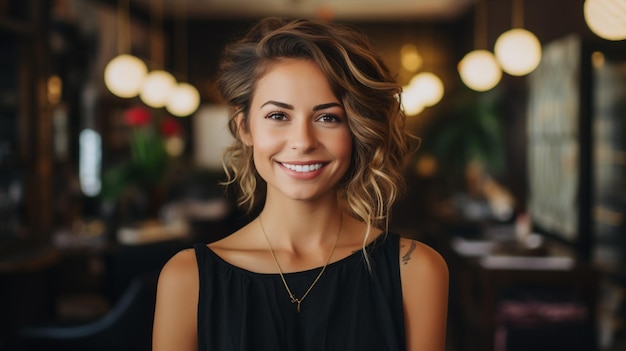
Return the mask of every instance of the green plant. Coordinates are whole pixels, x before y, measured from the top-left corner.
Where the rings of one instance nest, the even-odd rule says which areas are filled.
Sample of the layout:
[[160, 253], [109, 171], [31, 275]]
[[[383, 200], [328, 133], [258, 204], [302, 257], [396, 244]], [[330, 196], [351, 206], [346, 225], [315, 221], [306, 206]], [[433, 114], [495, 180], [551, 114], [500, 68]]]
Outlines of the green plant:
[[468, 165], [477, 162], [483, 165], [484, 169], [490, 173], [497, 174], [505, 167], [505, 147], [501, 121], [503, 117], [500, 108], [498, 94], [493, 94], [465, 92], [457, 95], [450, 113], [439, 117], [433, 122], [424, 134], [424, 149], [434, 155], [443, 171], [448, 174], [454, 184], [462, 185], [465, 172]]
[[105, 200], [118, 199], [128, 196], [130, 192], [141, 191], [150, 195], [163, 185], [171, 159], [166, 149], [166, 143], [169, 138], [180, 137], [182, 129], [175, 119], [169, 116], [158, 118], [147, 108], [141, 106], [128, 109], [124, 114], [124, 121], [128, 128], [129, 137], [130, 157], [116, 165], [107, 169], [103, 175], [103, 183], [101, 195]]

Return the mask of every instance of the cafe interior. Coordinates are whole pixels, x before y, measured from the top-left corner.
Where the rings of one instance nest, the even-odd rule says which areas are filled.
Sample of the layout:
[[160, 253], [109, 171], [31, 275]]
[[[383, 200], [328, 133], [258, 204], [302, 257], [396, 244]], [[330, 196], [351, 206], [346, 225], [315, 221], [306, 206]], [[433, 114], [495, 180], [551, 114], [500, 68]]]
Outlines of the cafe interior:
[[226, 236], [256, 216], [237, 207], [233, 189], [223, 186], [222, 152], [233, 140], [227, 129], [229, 114], [214, 86], [219, 55], [226, 44], [241, 35], [258, 19], [269, 16], [314, 18], [353, 25], [368, 36], [403, 88], [401, 100], [407, 119], [405, 127], [422, 141], [405, 168], [407, 187], [391, 212], [389, 230], [426, 243], [442, 254], [448, 264], [450, 279], [446, 351], [562, 350], [601, 351], [626, 350], [626, 0], [4, 0], [0, 0], [0, 350], [150, 350], [157, 274], [171, 255], [196, 243], [209, 243]]

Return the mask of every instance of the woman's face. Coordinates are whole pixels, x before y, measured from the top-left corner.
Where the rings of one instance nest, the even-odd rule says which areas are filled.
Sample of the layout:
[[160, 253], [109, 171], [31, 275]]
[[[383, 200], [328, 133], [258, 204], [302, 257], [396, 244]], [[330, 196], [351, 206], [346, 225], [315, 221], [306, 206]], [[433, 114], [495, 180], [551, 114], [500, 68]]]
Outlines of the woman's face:
[[337, 185], [349, 168], [352, 150], [352, 140], [345, 111], [340, 102], [333, 93], [325, 75], [314, 62], [302, 59], [283, 59], [271, 64], [257, 83], [250, 107], [248, 133], [242, 133], [244, 141], [252, 147], [255, 166], [260, 175], [267, 183], [268, 197], [281, 196], [295, 200], [313, 200], [330, 195], [334, 197]]

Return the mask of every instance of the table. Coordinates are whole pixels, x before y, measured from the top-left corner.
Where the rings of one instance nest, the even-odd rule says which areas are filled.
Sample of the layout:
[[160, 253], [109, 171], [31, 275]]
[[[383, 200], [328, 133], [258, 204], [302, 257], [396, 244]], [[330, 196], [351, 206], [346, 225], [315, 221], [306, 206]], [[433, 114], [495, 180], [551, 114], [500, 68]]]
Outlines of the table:
[[464, 351], [496, 351], [496, 318], [499, 304], [508, 293], [520, 287], [531, 286], [567, 292], [583, 303], [587, 310], [589, 321], [596, 321], [595, 305], [597, 297], [598, 275], [595, 269], [589, 265], [579, 261], [574, 256], [561, 253], [554, 253], [550, 250], [543, 250], [541, 254], [524, 256], [518, 251], [508, 256], [505, 251], [498, 250], [498, 242], [486, 240], [467, 240], [459, 238], [453, 238], [450, 243], [450, 264], [453, 280], [452, 284], [456, 291], [452, 291], [451, 297], [456, 299], [461, 317], [461, 341], [457, 343]]

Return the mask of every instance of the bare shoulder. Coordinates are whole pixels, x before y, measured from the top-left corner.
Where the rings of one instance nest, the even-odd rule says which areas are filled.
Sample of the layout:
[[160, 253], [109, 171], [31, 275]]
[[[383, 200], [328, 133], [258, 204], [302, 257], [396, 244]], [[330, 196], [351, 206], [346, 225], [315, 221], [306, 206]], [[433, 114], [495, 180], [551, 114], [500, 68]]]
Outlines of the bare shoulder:
[[159, 278], [159, 284], [166, 285], [193, 284], [194, 282], [198, 283], [198, 268], [194, 250], [190, 248], [180, 251], [170, 258], [162, 269]]
[[157, 293], [157, 308], [159, 304], [165, 302], [170, 306], [182, 303], [182, 301], [197, 301], [199, 286], [199, 281], [198, 266], [193, 249], [186, 249], [179, 252], [169, 259], [160, 272]]
[[441, 351], [445, 349], [449, 279], [448, 267], [444, 259], [438, 252], [427, 245], [418, 241], [401, 238], [400, 243], [400, 263], [404, 316], [408, 350], [418, 350]]
[[421, 242], [406, 238], [400, 238], [400, 262], [402, 270], [412, 272], [413, 274], [426, 275], [426, 277], [431, 274], [435, 275], [435, 277], [443, 275], [447, 278], [448, 274], [448, 268], [446, 263], [442, 256], [439, 253], [429, 246]]
[[198, 267], [193, 249], [187, 249], [179, 252], [169, 259], [162, 269], [159, 277], [153, 329], [153, 350], [157, 351], [166, 350], [197, 350], [197, 309], [199, 284]]

